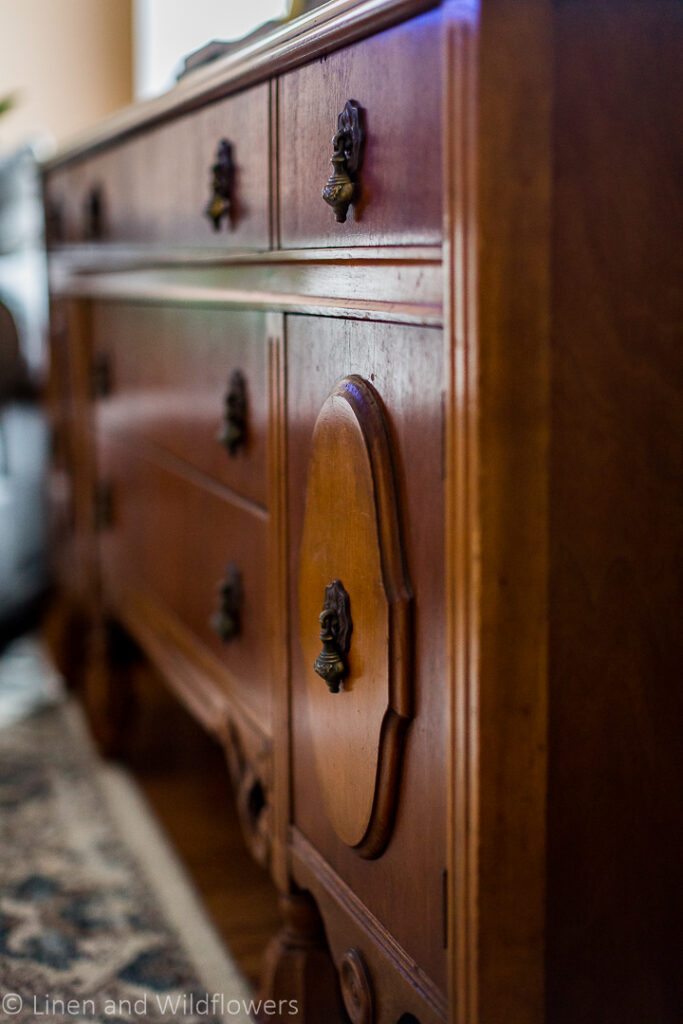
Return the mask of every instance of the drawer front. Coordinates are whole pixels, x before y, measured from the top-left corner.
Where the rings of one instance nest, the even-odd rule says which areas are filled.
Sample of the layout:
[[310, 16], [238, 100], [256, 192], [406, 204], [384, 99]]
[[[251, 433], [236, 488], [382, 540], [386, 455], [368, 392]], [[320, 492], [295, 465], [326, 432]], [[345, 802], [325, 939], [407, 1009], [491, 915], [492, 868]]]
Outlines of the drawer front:
[[267, 346], [264, 313], [108, 303], [96, 303], [92, 313], [94, 390], [99, 392], [97, 408], [98, 429], [124, 445], [143, 439], [265, 508], [267, 497]]
[[[317, 246], [438, 244], [441, 240], [441, 143], [440, 14], [434, 11], [284, 75], [280, 80], [279, 125], [280, 238], [283, 248]], [[335, 219], [335, 212], [320, 195], [332, 172], [333, 137], [337, 131], [339, 116], [349, 99], [360, 105], [365, 138], [357, 181], [357, 196], [342, 224]]]
[[[389, 931], [439, 989], [445, 987], [445, 954], [443, 948], [443, 874], [446, 862], [445, 807], [445, 665], [443, 485], [442, 478], [442, 331], [393, 325], [292, 317], [288, 319], [288, 446], [291, 547], [291, 625], [294, 821], [296, 828]], [[333, 676], [340, 657], [343, 665], [341, 684]]]
[[[203, 247], [264, 249], [269, 247], [269, 86], [265, 84], [176, 119], [93, 156], [48, 173], [46, 188], [49, 234], [52, 242], [151, 242]], [[222, 217], [217, 231], [206, 211], [213, 197], [212, 180], [220, 143], [225, 139], [231, 143], [233, 215]]]
[[[99, 446], [100, 474], [110, 493], [109, 521], [101, 527], [100, 542], [105, 598], [115, 611], [126, 602], [127, 595], [139, 592], [169, 610], [228, 671], [232, 689], [265, 731], [270, 727], [270, 697], [267, 636], [269, 612], [266, 597], [267, 517], [253, 514], [228, 500], [217, 490], [206, 489], [130, 449], [102, 439]], [[227, 579], [233, 593], [221, 591]]]

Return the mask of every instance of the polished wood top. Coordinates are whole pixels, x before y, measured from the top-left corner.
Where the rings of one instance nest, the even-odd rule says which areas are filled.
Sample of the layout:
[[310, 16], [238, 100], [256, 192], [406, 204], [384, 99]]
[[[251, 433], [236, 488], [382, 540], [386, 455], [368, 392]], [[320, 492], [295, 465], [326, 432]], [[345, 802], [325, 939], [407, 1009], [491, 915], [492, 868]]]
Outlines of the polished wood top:
[[126, 137], [202, 105], [271, 77], [438, 5], [435, 0], [332, 0], [317, 9], [291, 21], [251, 42], [247, 39], [243, 47], [192, 72], [165, 94], [124, 108], [69, 142], [43, 165], [47, 171], [117, 142]]

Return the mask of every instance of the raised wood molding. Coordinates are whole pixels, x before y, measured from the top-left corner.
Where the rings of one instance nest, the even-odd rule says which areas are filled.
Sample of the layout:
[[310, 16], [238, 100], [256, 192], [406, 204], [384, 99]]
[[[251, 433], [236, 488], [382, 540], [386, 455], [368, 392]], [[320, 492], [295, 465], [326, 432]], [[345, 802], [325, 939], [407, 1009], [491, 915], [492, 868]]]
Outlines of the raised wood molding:
[[273, 877], [281, 892], [286, 894], [291, 888], [291, 872], [289, 863], [288, 832], [291, 820], [291, 715], [287, 554], [288, 549], [287, 496], [286, 391], [286, 324], [284, 315], [270, 312], [267, 323], [269, 352], [269, 493], [271, 501], [269, 528], [269, 590], [271, 597], [271, 670], [273, 701], [273, 720], [280, 723], [273, 736], [273, 818], [272, 833], [273, 853], [271, 867]]
[[373, 246], [360, 246], [296, 249], [273, 248], [269, 250], [227, 250], [204, 249], [187, 246], [172, 246], [155, 243], [105, 242], [95, 245], [88, 243], [72, 243], [57, 246], [50, 251], [50, 264], [62, 268], [63, 273], [119, 271], [129, 269], [174, 266], [239, 266], [285, 264], [307, 266], [320, 263], [338, 263], [347, 266], [394, 263], [399, 265], [414, 264], [440, 264], [442, 259], [442, 247], [437, 245]]
[[[304, 835], [296, 828], [291, 828], [290, 833], [293, 873], [300, 886], [312, 891], [328, 926], [334, 905], [343, 909], [350, 920], [354, 922], [359, 935], [368, 937], [376, 949], [379, 957], [397, 970], [393, 982], [403, 1006], [403, 1012], [411, 1010], [409, 990], [413, 989], [417, 998], [414, 1004], [422, 1024], [436, 1024], [447, 1019], [448, 1008], [444, 995], [419, 968], [410, 956], [317, 851]], [[335, 944], [334, 931], [329, 931], [329, 939], [336, 961], [340, 965], [346, 949], [341, 948], [343, 943]], [[369, 942], [362, 943], [365, 955], [369, 958]]]
[[449, 1003], [451, 1024], [478, 1024], [477, 978], [479, 943], [477, 908], [478, 831], [478, 663], [479, 559], [477, 407], [478, 367], [476, 288], [477, 282], [476, 231], [476, 81], [477, 13], [473, 3], [452, 3], [446, 23], [444, 65], [449, 69], [445, 79], [444, 170], [446, 195], [444, 253], [444, 332], [447, 375], [446, 404], [446, 522], [452, 525], [446, 532], [446, 579], [449, 718], [450, 737], [448, 772], [448, 804], [447, 939], [451, 952], [449, 976]]
[[452, 1020], [457, 1024], [482, 1024], [505, 1019], [520, 1024], [540, 1024], [545, 1019], [544, 978], [548, 580], [548, 457], [550, 320], [551, 72], [551, 12], [548, 0], [495, 4], [456, 2], [447, 5], [446, 57], [449, 118], [444, 126], [447, 209], [445, 246], [446, 316], [450, 371], [447, 404], [448, 641], [451, 682], [451, 726], [454, 744], [450, 768], [449, 884]]
[[442, 264], [380, 260], [372, 263], [360, 260], [345, 267], [341, 274], [332, 262], [269, 261], [265, 269], [255, 262], [241, 266], [142, 269], [104, 273], [73, 273], [53, 263], [51, 277], [52, 292], [56, 295], [113, 301], [162, 302], [167, 305], [193, 303], [224, 307], [342, 317], [440, 326], [442, 321], [441, 285], [442, 281]]
[[[143, 437], [136, 437], [135, 441], [136, 449], [142, 456], [186, 479], [221, 498], [229, 499], [231, 504], [249, 513], [253, 516], [263, 521], [267, 521], [269, 513], [265, 506], [243, 495], [226, 484], [209, 475], [178, 456]], [[118, 446], [119, 442], [113, 440], [111, 443]]]
[[[299, 575], [299, 635], [305, 656], [309, 711], [315, 726], [314, 744], [318, 774], [328, 815], [338, 836], [364, 858], [378, 857], [389, 841], [398, 794], [404, 736], [413, 713], [411, 591], [405, 567], [398, 498], [388, 429], [379, 397], [370, 384], [357, 375], [341, 379], [320, 409], [313, 435]], [[327, 585], [337, 578], [348, 589], [355, 626], [347, 656], [348, 672], [340, 692], [331, 694], [312, 666], [320, 649], [318, 617]]]

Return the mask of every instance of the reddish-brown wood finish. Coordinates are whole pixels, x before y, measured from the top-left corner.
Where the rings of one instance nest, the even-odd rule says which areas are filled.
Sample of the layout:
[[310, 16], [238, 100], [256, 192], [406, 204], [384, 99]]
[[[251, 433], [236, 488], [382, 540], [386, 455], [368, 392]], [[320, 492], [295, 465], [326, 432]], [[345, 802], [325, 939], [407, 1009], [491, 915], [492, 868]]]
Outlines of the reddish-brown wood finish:
[[[151, 242], [202, 246], [216, 249], [267, 248], [269, 244], [269, 171], [267, 145], [269, 118], [269, 92], [266, 84], [208, 106], [191, 117], [183, 116], [89, 158], [54, 170], [47, 183], [47, 201], [50, 209], [59, 211], [61, 229], [57, 242]], [[234, 166], [234, 214], [229, 226], [225, 220], [217, 232], [204, 212], [211, 199], [212, 166], [216, 161], [218, 146], [224, 138], [232, 143]], [[88, 202], [93, 188], [100, 194], [100, 233], [93, 238], [88, 216]]]
[[546, 0], [454, 7], [448, 56], [455, 108], [446, 129], [449, 144], [447, 154], [449, 246], [448, 330], [453, 353], [448, 398], [447, 439], [449, 607], [453, 747], [450, 855], [452, 969], [451, 998], [457, 1024], [481, 1024], [508, 1019], [518, 1024], [539, 1024], [544, 1014], [544, 893], [546, 792], [548, 564], [547, 546], [550, 287], [551, 35], [550, 8]]
[[[438, 14], [429, 13], [414, 21], [337, 52], [281, 77], [279, 87], [280, 144], [278, 162], [280, 189], [280, 242], [283, 247], [438, 243], [441, 239], [441, 80], [439, 64], [430, 56], [439, 51], [441, 24]], [[366, 138], [358, 201], [350, 208], [346, 223], [338, 224], [332, 210], [323, 200], [320, 192], [331, 174], [332, 137], [337, 130], [337, 120], [347, 100], [355, 100], [364, 110]]]
[[[299, 641], [302, 649], [317, 776], [323, 791], [327, 815], [340, 839], [364, 857], [378, 857], [389, 839], [398, 793], [404, 737], [413, 712], [411, 593], [406, 575], [391, 447], [381, 400], [371, 385], [356, 374], [340, 380], [322, 406], [314, 427], [299, 571]], [[349, 603], [349, 646], [342, 649], [333, 639], [332, 653], [342, 660], [346, 675], [333, 693], [315, 667], [326, 631], [319, 628], [323, 600], [335, 582], [345, 589]]]
[[680, 477], [683, 424], [680, 385], [683, 367], [683, 208], [680, 173], [680, 123], [683, 106], [683, 7], [677, 3], [611, 2], [595, 6], [585, 1], [559, 5], [556, 12], [555, 117], [551, 459], [550, 486], [548, 856], [546, 1016], [555, 1024], [597, 1019], [605, 1024], [675, 1023], [683, 1003], [683, 985], [677, 955], [682, 914], [680, 872], [683, 763], [680, 724], [683, 719], [683, 691], [680, 680], [680, 553], [683, 548]]
[[[210, 489], [176, 469], [142, 453], [108, 441], [102, 448], [101, 471], [112, 487], [113, 523], [99, 532], [105, 602], [113, 612], [136, 591], [155, 599], [180, 620], [225, 667], [244, 704], [265, 733], [270, 731], [270, 690], [268, 668], [269, 609], [266, 582], [266, 561], [267, 518], [237, 504], [218, 488]], [[228, 565], [234, 563], [241, 577], [240, 633], [228, 642], [222, 642], [211, 623], [219, 607], [219, 590]]]
[[[97, 302], [92, 305], [92, 335], [95, 358], [107, 360], [108, 392], [98, 403], [98, 429], [121, 444], [135, 446], [143, 439], [263, 507], [267, 504], [267, 442], [268, 408], [267, 356], [264, 314], [246, 312]], [[217, 438], [225, 416], [225, 398], [233, 372], [240, 371], [246, 380], [247, 430], [246, 443], [231, 456]]]
[[[224, 745], [246, 843], [282, 891], [285, 923], [267, 956], [263, 992], [307, 1001], [302, 1024], [340, 1019], [337, 971], [351, 1024], [579, 1024], [678, 1024], [676, 853], [681, 801], [676, 567], [681, 544], [679, 479], [682, 219], [677, 141], [683, 92], [679, 61], [683, 8], [676, 0], [448, 0], [425, 15], [423, 0], [339, 0], [187, 80], [173, 94], [124, 115], [51, 163], [45, 179], [48, 200], [62, 198], [65, 242], [82, 242], [89, 229], [82, 212], [92, 185], [101, 187], [99, 239], [52, 248], [53, 375], [63, 603], [52, 621], [86, 621], [87, 699], [105, 744], [121, 739], [130, 634], [191, 711]], [[367, 137], [358, 202], [342, 225], [322, 199], [339, 112], [350, 98], [363, 107]], [[337, 575], [349, 587], [353, 622], [348, 693], [330, 694], [313, 670], [325, 586]], [[236, 146], [238, 210], [233, 230], [214, 235], [204, 214], [217, 143], [227, 135]], [[235, 368], [248, 380], [249, 440], [232, 460], [217, 444], [226, 384]], [[243, 572], [242, 637], [223, 645], [208, 626], [229, 560]], [[405, 711], [405, 748], [384, 770], [377, 723], [389, 702]], [[376, 398], [383, 429], [331, 400], [344, 379], [360, 380]], [[413, 626], [393, 631], [388, 608], [402, 587], [413, 595]], [[101, 354], [111, 353], [110, 391], [95, 395], [91, 373]], [[378, 820], [382, 841], [362, 845]]]
[[[443, 809], [445, 799], [443, 766], [446, 740], [442, 710], [443, 648], [436, 638], [443, 635], [442, 382], [442, 332], [391, 325], [290, 317], [287, 322], [288, 354], [288, 466], [290, 506], [291, 604], [297, 608], [304, 508], [315, 421], [330, 391], [340, 378], [354, 373], [370, 382], [384, 404], [395, 467], [408, 571], [414, 595], [414, 664], [415, 718], [407, 730], [404, 764], [392, 838], [382, 856], [373, 861], [364, 860], [338, 838], [326, 814], [323, 793], [318, 780], [306, 679], [310, 669], [304, 662], [298, 617], [293, 617], [291, 649], [293, 709], [293, 820], [325, 859], [437, 985], [445, 985], [445, 955], [443, 947], [443, 879], [446, 861]], [[406, 865], [411, 864], [412, 887], [420, 893], [420, 913], [416, 915], [405, 882]], [[353, 590], [349, 591], [355, 632], [363, 631], [362, 607], [355, 617]], [[348, 769], [338, 780], [353, 791], [353, 775]], [[362, 758], [374, 765], [377, 749], [364, 750]], [[353, 572], [362, 573], [363, 548], [356, 550], [361, 561]], [[315, 618], [309, 626], [315, 639], [320, 629]], [[324, 694], [333, 702], [339, 695]]]

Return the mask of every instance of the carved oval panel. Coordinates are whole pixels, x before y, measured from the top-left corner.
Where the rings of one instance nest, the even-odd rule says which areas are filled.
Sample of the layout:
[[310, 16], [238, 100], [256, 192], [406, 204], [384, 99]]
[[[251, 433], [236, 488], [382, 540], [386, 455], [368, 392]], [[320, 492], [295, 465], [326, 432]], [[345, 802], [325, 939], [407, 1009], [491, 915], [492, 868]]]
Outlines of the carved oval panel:
[[[404, 733], [412, 714], [410, 590], [404, 563], [397, 492], [388, 430], [377, 392], [359, 376], [341, 379], [323, 405], [314, 428], [299, 573], [299, 629], [305, 664], [308, 703], [317, 770], [327, 814], [340, 839], [364, 857], [374, 857], [383, 851], [390, 835], [397, 798]], [[329, 586], [337, 581], [347, 593], [351, 621], [347, 652], [343, 652], [344, 675], [336, 693], [331, 691], [316, 670], [335, 646], [330, 640], [329, 617], [321, 616]]]

